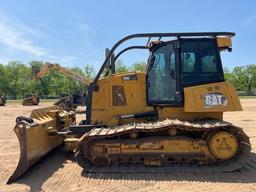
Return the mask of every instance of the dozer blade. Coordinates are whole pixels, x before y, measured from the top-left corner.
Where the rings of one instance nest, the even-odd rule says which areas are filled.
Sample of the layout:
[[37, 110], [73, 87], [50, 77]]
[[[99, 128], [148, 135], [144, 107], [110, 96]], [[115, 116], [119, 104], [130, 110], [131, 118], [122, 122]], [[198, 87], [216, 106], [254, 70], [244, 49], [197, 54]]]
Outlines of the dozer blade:
[[56, 106], [46, 108], [38, 109], [32, 111], [30, 118], [26, 117], [17, 117], [16, 123], [14, 130], [18, 138], [20, 146], [20, 157], [17, 168], [12, 175], [8, 180], [7, 183], [11, 183], [22, 175], [32, 166], [36, 163], [47, 154], [55, 148], [59, 147], [63, 142], [63, 136], [57, 134], [57, 132], [62, 131], [69, 127], [71, 125], [75, 124], [75, 114], [72, 112], [67, 112], [63, 110]]

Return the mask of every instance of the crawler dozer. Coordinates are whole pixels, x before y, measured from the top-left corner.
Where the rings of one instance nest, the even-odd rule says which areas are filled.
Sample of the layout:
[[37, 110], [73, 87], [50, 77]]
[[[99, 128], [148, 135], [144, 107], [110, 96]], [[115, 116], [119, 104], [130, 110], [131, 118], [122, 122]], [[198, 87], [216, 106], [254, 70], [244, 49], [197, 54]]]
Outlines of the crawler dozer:
[[40, 97], [34, 94], [26, 94], [24, 99], [23, 100], [22, 105], [27, 106], [38, 105], [40, 102]]
[[[15, 131], [19, 139], [21, 147], [21, 158], [16, 171], [8, 181], [12, 181], [22, 175], [27, 169], [56, 145], [45, 141], [60, 136], [64, 141], [66, 150], [73, 151], [78, 164], [87, 172], [132, 172], [171, 171], [177, 164], [182, 165], [188, 170], [195, 172], [207, 171], [212, 172], [231, 172], [239, 169], [245, 165], [249, 158], [251, 149], [249, 138], [241, 128], [223, 120], [223, 113], [227, 111], [240, 111], [242, 108], [234, 86], [225, 80], [220, 54], [221, 51], [232, 51], [231, 38], [236, 34], [229, 32], [204, 32], [202, 33], [150, 33], [130, 35], [120, 40], [108, 51], [104, 62], [93, 82], [89, 86], [87, 103], [86, 118], [80, 125], [74, 125], [64, 122], [65, 126], [57, 126], [58, 123], [48, 124], [42, 120], [49, 112], [41, 113], [42, 108], [37, 110], [38, 118], [33, 115], [27, 119], [22, 118], [18, 119]], [[115, 73], [115, 61], [123, 53], [132, 49], [144, 49], [149, 51], [149, 55], [146, 72], [137, 72]], [[145, 45], [136, 45], [125, 48], [115, 55], [114, 52], [128, 39], [145, 39]], [[54, 115], [50, 111], [52, 122], [58, 122], [59, 116]], [[41, 130], [43, 134], [35, 131], [31, 133], [35, 129]], [[66, 112], [60, 110], [64, 116]]]

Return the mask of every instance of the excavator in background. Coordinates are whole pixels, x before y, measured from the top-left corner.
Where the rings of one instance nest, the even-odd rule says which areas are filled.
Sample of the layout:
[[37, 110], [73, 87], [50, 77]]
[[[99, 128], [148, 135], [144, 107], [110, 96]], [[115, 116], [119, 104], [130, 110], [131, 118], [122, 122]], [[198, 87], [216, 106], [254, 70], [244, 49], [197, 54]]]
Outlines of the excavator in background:
[[30, 93], [26, 93], [28, 94], [25, 94], [25, 96], [22, 102], [22, 105], [26, 106], [30, 106], [37, 105], [40, 103], [40, 97], [38, 95]]
[[[72, 71], [67, 69], [63, 67], [58, 64], [54, 64], [47, 62], [46, 62], [43, 68], [39, 71], [36, 68], [32, 67], [32, 69], [33, 79], [36, 80], [41, 78], [46, 75], [49, 70], [52, 69], [57, 71], [63, 75], [68, 77], [73, 80], [75, 80], [81, 82], [85, 85], [88, 86], [91, 82], [91, 80], [90, 79], [77, 74]], [[79, 106], [85, 106], [86, 104], [86, 97], [85, 93], [75, 94], [77, 93], [73, 93], [70, 95], [64, 95], [66, 96], [60, 98], [54, 105], [58, 106], [63, 109], [69, 111], [74, 110]]]
[[[10, 183], [19, 177], [28, 169], [51, 150], [64, 141], [66, 150], [73, 151], [77, 162], [86, 172], [170, 172], [174, 169], [184, 167], [179, 171], [204, 172], [233, 172], [250, 164], [251, 148], [249, 138], [243, 129], [223, 120], [223, 113], [227, 111], [241, 111], [242, 108], [234, 86], [224, 78], [223, 68], [220, 56], [220, 52], [225, 50], [232, 51], [231, 38], [236, 34], [229, 32], [202, 32], [200, 33], [146, 33], [130, 35], [118, 41], [108, 53], [105, 60], [96, 77], [89, 87], [88, 92], [86, 118], [82, 125], [74, 125], [75, 117], [57, 107], [53, 108], [38, 109], [32, 112], [30, 117], [18, 117], [14, 130], [19, 140], [21, 150], [19, 163], [16, 170], [10, 178]], [[146, 72], [135, 72], [115, 73], [115, 61], [122, 53], [133, 49], [141, 49], [148, 50], [149, 54]], [[145, 39], [145, 44], [132, 46], [119, 50], [119, 46], [131, 39]], [[115, 55], [116, 50], [120, 51]]]
[[5, 95], [1, 95], [0, 98], [0, 106], [4, 106], [6, 103], [6, 96]]

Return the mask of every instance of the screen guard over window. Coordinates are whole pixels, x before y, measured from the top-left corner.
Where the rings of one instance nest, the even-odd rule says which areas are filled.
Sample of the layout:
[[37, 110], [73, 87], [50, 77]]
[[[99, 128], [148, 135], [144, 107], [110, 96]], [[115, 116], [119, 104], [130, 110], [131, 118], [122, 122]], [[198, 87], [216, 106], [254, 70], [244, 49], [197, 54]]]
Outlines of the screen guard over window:
[[163, 45], [160, 47], [155, 49], [152, 53], [151, 60], [148, 71], [147, 75], [148, 97], [148, 103], [151, 104], [165, 104], [174, 103], [176, 99], [176, 59], [174, 45], [173, 43], [170, 43]]

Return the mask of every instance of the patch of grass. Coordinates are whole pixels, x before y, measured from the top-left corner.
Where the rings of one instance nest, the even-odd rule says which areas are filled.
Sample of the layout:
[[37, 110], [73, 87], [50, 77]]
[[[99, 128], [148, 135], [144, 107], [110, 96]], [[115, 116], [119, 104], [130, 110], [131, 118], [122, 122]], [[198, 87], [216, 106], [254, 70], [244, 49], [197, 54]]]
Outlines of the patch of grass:
[[[14, 105], [21, 105], [23, 100], [7, 100], [7, 104]], [[40, 103], [43, 102], [54, 103], [59, 100], [57, 99], [40, 99]]]
[[14, 104], [12, 105], [17, 104], [21, 104], [22, 102], [22, 100], [7, 100], [7, 104]]
[[57, 102], [59, 100], [57, 99], [40, 99], [40, 102]]
[[239, 96], [240, 99], [256, 99], [256, 96]]

